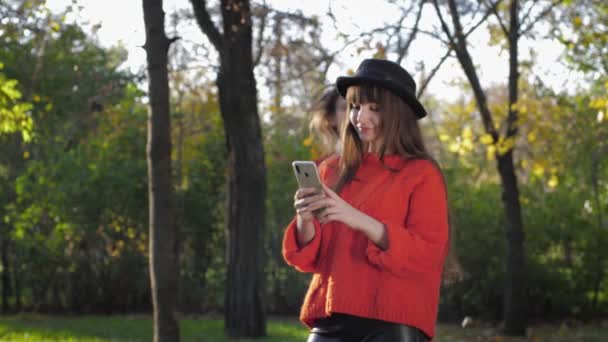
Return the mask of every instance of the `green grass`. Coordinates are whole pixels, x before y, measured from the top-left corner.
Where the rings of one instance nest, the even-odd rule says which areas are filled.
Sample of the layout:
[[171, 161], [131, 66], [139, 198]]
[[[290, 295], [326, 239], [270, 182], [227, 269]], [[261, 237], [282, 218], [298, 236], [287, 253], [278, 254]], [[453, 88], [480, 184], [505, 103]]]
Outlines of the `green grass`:
[[[69, 342], [152, 341], [152, 322], [149, 316], [84, 316], [78, 317], [29, 315], [0, 316], [0, 341], [25, 342], [65, 341]], [[544, 325], [534, 326], [529, 329], [530, 333], [528, 338], [506, 338], [498, 336], [495, 329], [490, 326], [479, 326], [463, 329], [456, 325], [438, 325], [435, 341], [444, 342], [493, 341], [498, 342], [521, 342], [525, 341], [540, 342], [552, 342], [579, 341], [583, 342], [608, 341], [608, 324], [592, 324], [571, 328], [564, 325]], [[226, 342], [231, 341], [224, 336], [222, 319], [180, 319], [182, 341]], [[296, 319], [282, 319], [274, 318], [269, 320], [268, 337], [260, 339], [242, 339], [241, 342], [274, 342], [305, 341], [308, 334], [306, 329]]]
[[[31, 342], [63, 341], [70, 342], [127, 342], [152, 341], [152, 319], [147, 316], [92, 316], [76, 317], [32, 315], [19, 315], [17, 316], [0, 316], [0, 341], [22, 342], [26, 341]], [[180, 326], [181, 340], [185, 342], [189, 341], [198, 342], [216, 342], [231, 341], [223, 335], [223, 321], [218, 319], [180, 319]], [[239, 341], [257, 341], [280, 342], [289, 341], [305, 341], [308, 331], [295, 319], [288, 320], [274, 319], [269, 322], [268, 329], [268, 338], [253, 340], [243, 339]]]

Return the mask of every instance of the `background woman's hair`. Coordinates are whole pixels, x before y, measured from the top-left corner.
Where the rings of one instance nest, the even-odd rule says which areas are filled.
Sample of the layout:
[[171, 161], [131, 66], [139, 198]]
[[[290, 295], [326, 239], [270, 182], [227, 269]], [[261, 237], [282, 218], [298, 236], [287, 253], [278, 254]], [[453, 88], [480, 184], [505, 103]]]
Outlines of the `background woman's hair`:
[[324, 92], [318, 100], [314, 103], [312, 109], [311, 107], [312, 116], [309, 127], [313, 135], [315, 135], [321, 142], [324, 153], [328, 154], [334, 152], [340, 137], [339, 135], [339, 131], [332, 123], [332, 118], [335, 118], [337, 109], [336, 106], [337, 101], [340, 96], [336, 88], [335, 87], [331, 87]]
[[[350, 113], [352, 106], [372, 102], [378, 105], [381, 117], [379, 130], [383, 139], [378, 151], [381, 162], [387, 152], [401, 156], [404, 160], [415, 159], [423, 159], [431, 161], [432, 163], [442, 175], [447, 200], [447, 183], [444, 175], [438, 163], [427, 151], [417, 118], [412, 109], [401, 99], [386, 89], [369, 84], [348, 87], [347, 96], [347, 112]], [[342, 127], [343, 145], [338, 176], [334, 189], [338, 192], [352, 180], [361, 163], [363, 154], [367, 151], [368, 145], [361, 141], [355, 127], [348, 120], [344, 120]], [[448, 225], [449, 229], [448, 250], [443, 274], [444, 282], [449, 283], [462, 279], [462, 270], [453, 243], [453, 228], [450, 217], [448, 204]]]

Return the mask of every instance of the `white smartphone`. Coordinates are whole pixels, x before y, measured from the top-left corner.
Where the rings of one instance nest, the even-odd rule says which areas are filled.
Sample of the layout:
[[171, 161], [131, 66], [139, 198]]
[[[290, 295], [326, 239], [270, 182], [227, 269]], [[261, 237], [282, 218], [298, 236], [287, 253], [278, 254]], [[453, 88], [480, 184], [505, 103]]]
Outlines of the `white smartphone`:
[[317, 189], [318, 194], [323, 194], [323, 189], [316, 164], [311, 161], [294, 161], [292, 164], [293, 168], [298, 184], [299, 188], [313, 188]]

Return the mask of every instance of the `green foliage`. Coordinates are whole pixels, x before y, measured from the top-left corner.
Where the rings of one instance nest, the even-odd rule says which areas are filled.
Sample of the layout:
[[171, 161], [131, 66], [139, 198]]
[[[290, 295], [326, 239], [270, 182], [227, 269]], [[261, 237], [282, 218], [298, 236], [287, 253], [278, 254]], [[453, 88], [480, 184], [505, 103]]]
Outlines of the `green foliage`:
[[0, 62], [0, 135], [20, 132], [24, 142], [28, 142], [32, 139], [33, 125], [33, 121], [30, 114], [32, 108], [32, 104], [21, 101], [22, 95], [18, 88], [18, 81], [13, 79], [8, 79], [5, 74], [1, 72], [4, 65]]
[[[520, 125], [522, 132], [537, 132], [534, 140], [524, 136], [515, 146], [522, 158], [518, 168], [520, 199], [525, 224], [529, 304], [531, 316], [548, 319], [567, 316], [587, 319], [606, 312], [608, 305], [606, 298], [605, 272], [608, 255], [604, 247], [608, 236], [606, 214], [608, 207], [608, 147], [604, 137], [608, 136], [608, 126], [598, 119], [596, 110], [591, 104], [606, 92], [601, 84], [589, 93], [569, 98], [542, 91], [542, 87], [536, 87], [537, 94], [529, 94], [529, 87], [523, 87], [521, 106], [528, 108]], [[465, 153], [454, 154], [447, 170], [453, 216], [456, 229], [456, 247], [467, 275], [464, 281], [445, 289], [442, 295], [442, 315], [445, 319], [472, 315], [499, 320], [503, 291], [501, 276], [504, 245], [500, 242], [505, 233], [499, 214], [501, 207], [500, 190], [495, 180], [483, 174], [493, 171], [478, 160], [483, 160], [483, 150], [472, 149]], [[459, 139], [463, 141], [468, 135], [462, 134]], [[449, 120], [451, 124], [458, 125], [458, 121]], [[463, 206], [465, 200], [471, 204]]]
[[302, 274], [287, 266], [282, 257], [282, 243], [284, 229], [294, 217], [295, 213], [293, 209], [293, 196], [297, 188], [297, 184], [292, 169], [291, 163], [295, 160], [311, 160], [311, 151], [304, 143], [307, 134], [305, 121], [299, 124], [279, 119], [270, 127], [265, 127], [265, 142], [267, 177], [266, 222], [267, 230], [265, 240], [267, 259], [266, 265], [267, 307], [271, 312], [294, 314], [298, 312], [304, 294], [307, 288], [310, 275]]
[[[132, 99], [128, 98], [102, 113], [97, 113], [98, 128], [90, 132], [85, 142], [66, 152], [59, 149], [47, 149], [46, 153], [53, 162], [50, 167], [47, 160], [32, 160], [16, 182], [16, 203], [11, 207], [10, 215], [14, 230], [12, 234], [16, 248], [27, 255], [22, 260], [23, 282], [29, 285], [38, 300], [32, 304], [61, 308], [77, 308], [84, 311], [97, 310], [104, 307], [129, 305], [129, 301], [147, 303], [146, 261], [144, 255], [147, 249], [147, 218], [146, 201], [147, 185], [145, 160], [139, 156], [145, 155], [146, 108], [140, 105], [121, 111], [132, 104]], [[123, 282], [125, 270], [130, 272], [134, 280], [128, 283]], [[39, 300], [51, 294], [56, 294], [49, 300]], [[129, 293], [125, 297], [119, 293]]]
[[182, 186], [175, 191], [176, 210], [175, 216], [181, 242], [180, 249], [180, 282], [179, 305], [182, 311], [190, 312], [219, 311], [223, 306], [223, 293], [225, 269], [224, 250], [224, 238], [226, 191], [225, 192], [227, 164], [224, 133], [222, 123], [216, 101], [212, 99], [210, 106], [215, 110], [204, 114], [208, 117], [205, 123], [206, 128], [203, 134], [197, 136], [185, 148], [185, 154], [191, 157], [182, 161], [183, 169]]
[[597, 0], [584, 0], [573, 2], [566, 2], [561, 15], [553, 27], [553, 34], [564, 44], [567, 49], [566, 57], [570, 63], [578, 69], [588, 74], [601, 77], [605, 75], [608, 70], [608, 24], [608, 6], [605, 1]]
[[[9, 300], [13, 308], [19, 299], [24, 309], [39, 310], [106, 312], [137, 312], [150, 310], [149, 281], [147, 272], [148, 226], [146, 143], [147, 107], [135, 76], [119, 70], [126, 53], [118, 48], [102, 49], [76, 25], [69, 25], [40, 6], [42, 1], [25, 1], [22, 14], [0, 23], [0, 59], [6, 63], [0, 77], [0, 237], [8, 242], [11, 263], [2, 269], [21, 292], [11, 291]], [[504, 223], [494, 161], [494, 154], [515, 149], [526, 235], [529, 284], [530, 311], [536, 318], [591, 317], [608, 312], [608, 286], [606, 280], [608, 201], [608, 106], [606, 78], [601, 76], [590, 88], [575, 95], [555, 95], [540, 84], [528, 84], [522, 76], [517, 140], [492, 141], [479, 126], [468, 124], [475, 111], [473, 101], [433, 105], [446, 114], [424, 129], [438, 135], [432, 143], [447, 174], [456, 248], [467, 276], [463, 281], [445, 288], [442, 292], [440, 318], [461, 320], [464, 315], [500, 320], [503, 293]], [[214, 88], [175, 71], [172, 76], [172, 121], [175, 222], [179, 233], [180, 286], [177, 306], [182, 313], [222, 312], [225, 271], [226, 142]], [[307, 119], [298, 116], [306, 106], [289, 107], [279, 101], [280, 108], [271, 108], [263, 126], [267, 175], [265, 258], [266, 289], [264, 301], [270, 314], [296, 314], [311, 277], [286, 266], [281, 254], [282, 232], [293, 216], [293, 194], [296, 188], [291, 161], [317, 159], [307, 134]], [[65, 321], [46, 324], [44, 319], [13, 320], [0, 334], [11, 330], [17, 340], [21, 331], [45, 339], [74, 337], [95, 340], [126, 338], [150, 340], [149, 320]], [[224, 339], [221, 321], [183, 321], [184, 336]], [[297, 322], [270, 325], [271, 340], [305, 339], [305, 332]], [[488, 90], [489, 105], [499, 121], [507, 117], [505, 87], [497, 86]], [[289, 96], [317, 87], [320, 76], [314, 72], [303, 80], [286, 80], [304, 85]], [[309, 58], [304, 44], [295, 50], [298, 60]], [[0, 3], [0, 13], [7, 13], [5, 4], [20, 5], [16, 0]], [[599, 68], [598, 60], [586, 56], [585, 62]], [[212, 79], [206, 69], [196, 78]], [[18, 139], [17, 131], [30, 132]]]
[[503, 236], [504, 216], [499, 205], [500, 199], [500, 185], [493, 183], [484, 183], [477, 186], [471, 185], [466, 175], [470, 172], [465, 168], [453, 169], [448, 167], [444, 170], [449, 186], [449, 192], [452, 228], [454, 232], [454, 247], [465, 272], [464, 280], [453, 285], [442, 292], [440, 311], [441, 319], [457, 319], [467, 315], [489, 319], [500, 319], [501, 310], [503, 263], [505, 246]]

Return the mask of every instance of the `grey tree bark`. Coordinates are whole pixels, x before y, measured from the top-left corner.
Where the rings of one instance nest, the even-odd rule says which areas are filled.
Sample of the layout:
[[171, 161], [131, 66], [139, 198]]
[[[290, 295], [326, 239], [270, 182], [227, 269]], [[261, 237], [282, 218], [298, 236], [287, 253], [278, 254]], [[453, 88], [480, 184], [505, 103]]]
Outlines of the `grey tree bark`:
[[148, 168], [149, 217], [149, 263], [152, 298], [154, 310], [154, 342], [177, 342], [180, 338], [178, 322], [176, 316], [177, 278], [178, 273], [176, 229], [174, 225], [171, 178], [171, 133], [169, 110], [169, 91], [167, 61], [168, 50], [172, 41], [167, 38], [165, 33], [163, 4], [162, 0], [143, 0], [144, 19], [146, 35], [145, 49], [147, 58], [149, 82], [148, 84], [150, 107], [148, 122], [147, 160]]
[[264, 262], [263, 258], [266, 184], [266, 175], [261, 127], [257, 106], [257, 90], [253, 70], [251, 9], [249, 0], [221, 0], [221, 13], [223, 25], [223, 33], [219, 31], [213, 22], [206, 7], [206, 0], [191, 0], [197, 22], [201, 29], [205, 33], [220, 55], [220, 66], [216, 84], [219, 90], [220, 108], [223, 119], [228, 151], [228, 177], [229, 195], [228, 199], [227, 256], [227, 277], [225, 291], [225, 330], [228, 335], [235, 338], [244, 337], [257, 337], [266, 335], [266, 319], [263, 301]]
[[[524, 228], [519, 197], [519, 192], [513, 157], [513, 150], [509, 149], [506, 153], [496, 153], [497, 169], [501, 180], [503, 209], [505, 217], [506, 252], [504, 293], [503, 304], [503, 317], [504, 323], [503, 332], [507, 335], [525, 335], [527, 324], [527, 295], [525, 286], [526, 276], [526, 266], [524, 242]], [[442, 17], [437, 0], [434, 4], [443, 29], [472, 88], [486, 133], [490, 134], [496, 143], [500, 137], [493, 120], [493, 115], [488, 106], [486, 94], [482, 87], [474, 65], [473, 59], [468, 50], [466, 38], [460, 19], [460, 15], [455, 0], [448, 0], [448, 6], [453, 28], [453, 33]], [[510, 22], [508, 28], [503, 25], [496, 8], [500, 0], [489, 5], [488, 13], [493, 12], [498, 18], [507, 38], [509, 46], [509, 78], [508, 82], [509, 96], [509, 104], [508, 116], [506, 120], [504, 139], [514, 139], [517, 133], [516, 123], [518, 116], [517, 108], [519, 67], [518, 58], [518, 43], [520, 35], [519, 12], [519, 4], [518, 0], [513, 0], [510, 4]]]

